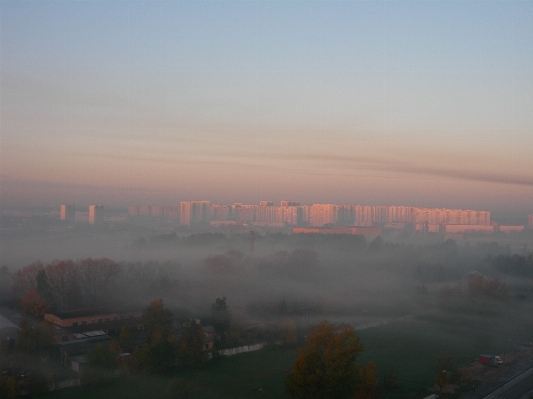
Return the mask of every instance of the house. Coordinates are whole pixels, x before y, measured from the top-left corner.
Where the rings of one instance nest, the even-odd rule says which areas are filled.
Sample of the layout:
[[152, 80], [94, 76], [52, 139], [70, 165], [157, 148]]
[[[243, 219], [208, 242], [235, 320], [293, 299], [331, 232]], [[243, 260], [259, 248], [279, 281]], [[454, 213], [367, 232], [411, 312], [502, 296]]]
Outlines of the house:
[[[58, 343], [56, 346], [57, 354], [61, 363], [66, 366], [72, 369], [79, 372], [79, 368], [82, 363], [80, 356], [83, 356], [97, 347], [95, 346], [102, 345], [107, 346], [111, 341], [111, 337], [103, 332], [99, 332], [91, 336], [81, 337], [75, 340]], [[73, 359], [76, 364], [72, 363]], [[78, 370], [75, 370], [77, 366]]]
[[76, 339], [75, 334], [84, 333], [94, 331], [103, 331], [107, 334], [111, 333], [118, 334], [124, 325], [130, 326], [134, 330], [144, 331], [144, 325], [143, 310], [114, 311], [106, 308], [97, 308], [95, 309], [86, 309], [54, 313], [46, 313], [43, 318], [52, 324], [55, 328], [54, 338], [56, 342], [64, 342]]
[[0, 314], [0, 343], [5, 343], [8, 349], [14, 349], [16, 341], [18, 332], [21, 329], [5, 317]]
[[87, 359], [86, 361], [85, 355], [77, 355], [79, 356], [75, 356], [71, 357], [71, 369], [81, 374], [81, 371], [83, 367], [87, 364]]
[[213, 339], [208, 338], [204, 338], [204, 341], [202, 349], [204, 351], [212, 351], [214, 348], [214, 343]]
[[203, 326], [203, 331], [204, 337], [212, 340], [216, 339], [216, 333], [217, 335], [215, 328], [212, 326], [205, 326], [204, 328]]

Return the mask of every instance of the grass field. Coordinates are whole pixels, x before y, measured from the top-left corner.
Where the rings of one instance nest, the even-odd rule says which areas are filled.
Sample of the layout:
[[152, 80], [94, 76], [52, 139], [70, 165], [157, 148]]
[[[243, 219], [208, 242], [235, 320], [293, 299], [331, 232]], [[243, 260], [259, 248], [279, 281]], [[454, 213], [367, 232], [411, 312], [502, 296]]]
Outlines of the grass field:
[[190, 390], [190, 398], [221, 398], [283, 398], [285, 394], [283, 382], [294, 359], [293, 351], [270, 350], [256, 352], [218, 359], [210, 363], [206, 369], [186, 371], [180, 371], [161, 376], [127, 376], [102, 387], [80, 387], [61, 390], [45, 397], [50, 398], [74, 398], [81, 399], [122, 398], [126, 399], [143, 398], [164, 398], [166, 388], [170, 380], [175, 377], [185, 378]]
[[[360, 366], [370, 361], [376, 364], [380, 383], [396, 371], [398, 385], [381, 396], [388, 398], [421, 398], [429, 394], [428, 388], [434, 384], [437, 370], [437, 358], [444, 356], [454, 356], [459, 367], [475, 360], [480, 353], [501, 353], [504, 343], [506, 323], [501, 323], [501, 327], [495, 329], [489, 319], [441, 313], [399, 321], [359, 331], [358, 334], [365, 346], [365, 350], [360, 359]], [[57, 391], [47, 398], [78, 398], [82, 399], [119, 398], [164, 398], [166, 388], [170, 380], [175, 377], [185, 378], [189, 386], [191, 399], [202, 398], [228, 399], [249, 398], [284, 398], [284, 380], [295, 358], [295, 351], [275, 349], [256, 352], [218, 359], [202, 370], [178, 371], [162, 376], [129, 376], [119, 379], [104, 387], [82, 387]]]

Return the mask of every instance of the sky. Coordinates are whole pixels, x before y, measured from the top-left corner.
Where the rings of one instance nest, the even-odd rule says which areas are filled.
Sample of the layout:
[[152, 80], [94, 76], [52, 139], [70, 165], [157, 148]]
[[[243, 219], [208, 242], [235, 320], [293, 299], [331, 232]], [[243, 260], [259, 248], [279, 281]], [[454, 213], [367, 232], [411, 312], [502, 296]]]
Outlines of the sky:
[[201, 1], [0, 1], [0, 206], [74, 204], [78, 207], [96, 203], [108, 206], [147, 205], [178, 205], [180, 201], [207, 199], [217, 203], [299, 200], [303, 203], [339, 203], [367, 205], [406, 205], [533, 213], [533, 2], [529, 1]]

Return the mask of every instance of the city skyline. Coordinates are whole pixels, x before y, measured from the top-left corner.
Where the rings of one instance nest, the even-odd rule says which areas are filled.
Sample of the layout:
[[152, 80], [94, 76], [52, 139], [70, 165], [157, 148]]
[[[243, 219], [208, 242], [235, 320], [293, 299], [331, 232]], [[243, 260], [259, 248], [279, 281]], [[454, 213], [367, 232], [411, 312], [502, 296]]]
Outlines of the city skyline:
[[304, 203], [402, 204], [432, 208], [460, 208], [531, 214], [533, 210], [533, 104], [533, 3], [527, 1], [459, 2], [37, 2], [0, 2], [0, 110], [0, 206], [27, 206], [69, 204], [125, 207], [133, 203], [171, 205], [193, 198], [210, 198], [217, 203], [256, 203], [267, 198], [295, 198]]

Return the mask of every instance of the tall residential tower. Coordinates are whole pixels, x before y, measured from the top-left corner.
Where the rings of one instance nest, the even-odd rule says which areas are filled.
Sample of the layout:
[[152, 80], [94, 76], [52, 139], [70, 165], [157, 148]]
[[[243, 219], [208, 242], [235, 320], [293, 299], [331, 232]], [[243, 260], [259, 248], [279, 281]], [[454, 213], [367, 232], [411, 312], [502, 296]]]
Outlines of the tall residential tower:
[[74, 205], [62, 204], [60, 207], [60, 219], [69, 223], [74, 223], [75, 221], [75, 207]]
[[103, 223], [104, 219], [104, 206], [102, 205], [90, 205], [89, 208], [89, 223], [93, 225]]

